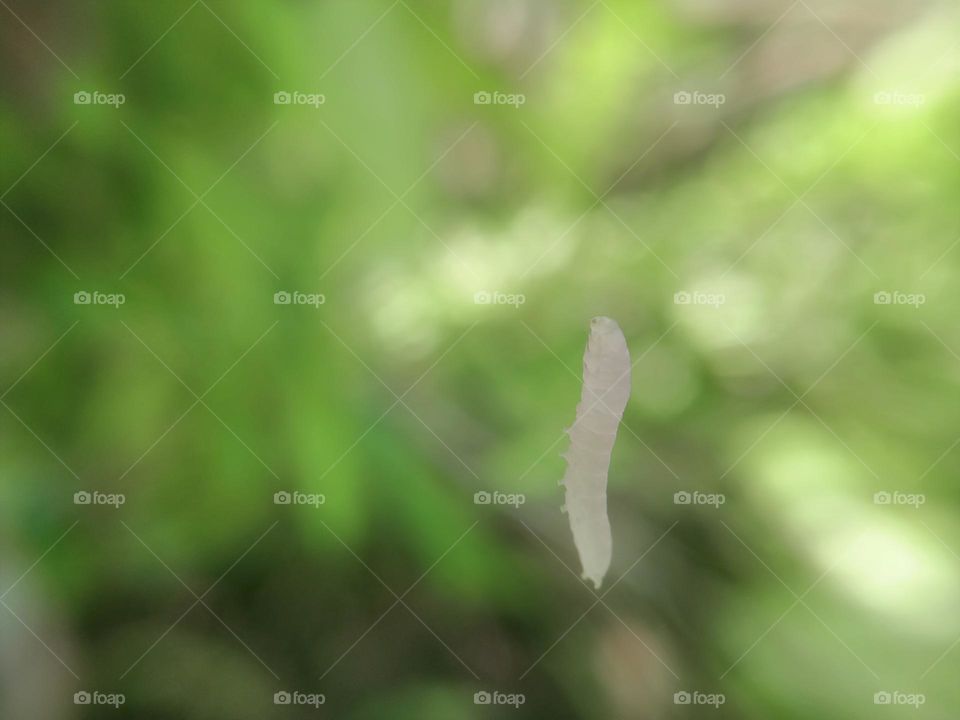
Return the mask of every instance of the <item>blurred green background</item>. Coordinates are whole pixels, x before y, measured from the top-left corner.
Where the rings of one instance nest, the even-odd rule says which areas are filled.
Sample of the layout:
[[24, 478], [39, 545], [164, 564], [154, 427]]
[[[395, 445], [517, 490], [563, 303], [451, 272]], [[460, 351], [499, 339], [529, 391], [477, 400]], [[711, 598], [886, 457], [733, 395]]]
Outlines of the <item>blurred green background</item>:
[[[1, 237], [0, 714], [4, 718], [796, 718], [955, 717], [960, 666], [960, 440], [960, 249], [957, 7], [945, 2], [522, 0], [205, 0], [0, 1]], [[600, 313], [619, 320], [634, 358], [632, 393], [609, 470], [614, 563], [599, 596], [583, 581], [561, 500], [563, 429], [573, 421], [589, 318]], [[524, 494], [523, 505], [475, 504], [477, 491]], [[682, 503], [682, 493], [722, 494], [723, 504]], [[299, 503], [275, 503], [276, 492], [298, 493]]]

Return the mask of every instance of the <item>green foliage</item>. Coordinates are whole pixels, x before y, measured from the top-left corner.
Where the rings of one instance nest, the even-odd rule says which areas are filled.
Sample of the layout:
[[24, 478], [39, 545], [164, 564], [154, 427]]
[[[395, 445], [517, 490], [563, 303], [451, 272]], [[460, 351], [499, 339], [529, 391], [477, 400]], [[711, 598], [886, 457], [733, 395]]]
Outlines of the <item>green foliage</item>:
[[[11, 70], [0, 84], [3, 383], [0, 495], [1, 608], [3, 717], [100, 717], [101, 708], [72, 705], [73, 691], [124, 692], [128, 714], [146, 718], [316, 717], [315, 711], [273, 704], [275, 691], [324, 693], [330, 717], [691, 717], [714, 710], [673, 704], [677, 690], [725, 694], [718, 718], [913, 717], [913, 706], [874, 707], [875, 692], [924, 693], [926, 712], [944, 715], [957, 705], [958, 461], [960, 331], [956, 330], [958, 98], [950, 11], [857, 18], [851, 7], [796, 6], [780, 24], [748, 5], [490, 1], [134, 3], [117, 1], [0, 7], [0, 60]], [[588, 320], [599, 313], [618, 319], [630, 342], [634, 386], [609, 473], [615, 557], [601, 605], [581, 581], [561, 499], [563, 429], [573, 421]], [[519, 708], [474, 705], [480, 690], [525, 694]], [[478, 490], [525, 494], [522, 507], [474, 504]], [[724, 494], [720, 508], [675, 504], [678, 490]], [[125, 496], [121, 508], [73, 503], [82, 490]], [[123, 93], [122, 106], [75, 104], [74, 92]], [[74, 303], [80, 291], [123, 294], [119, 307]], [[319, 106], [274, 103], [275, 92], [323, 93]], [[482, 91], [525, 95], [520, 106], [474, 104]], [[281, 491], [324, 495], [320, 506], [274, 504]], [[724, 93], [720, 105], [676, 104], [673, 93]], [[923, 505], [874, 503], [879, 491], [924, 495]], [[274, 303], [282, 291], [324, 295], [318, 306]], [[515, 304], [477, 304], [476, 293], [522, 295]], [[723, 298], [717, 306], [674, 299], [682, 292]]]

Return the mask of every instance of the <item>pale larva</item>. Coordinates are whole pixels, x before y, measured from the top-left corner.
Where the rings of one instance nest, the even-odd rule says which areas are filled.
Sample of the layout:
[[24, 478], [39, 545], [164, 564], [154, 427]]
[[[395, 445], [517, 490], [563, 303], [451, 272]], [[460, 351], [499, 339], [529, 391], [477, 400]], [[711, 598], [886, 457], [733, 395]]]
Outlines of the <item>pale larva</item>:
[[592, 581], [598, 590], [610, 564], [612, 551], [612, 540], [607, 511], [606, 493], [609, 464], [617, 430], [630, 393], [630, 360], [625, 338], [617, 322], [607, 317], [592, 318], [590, 333], [584, 356], [583, 387], [574, 424], [566, 431], [570, 438], [570, 447], [563, 455], [569, 465], [561, 483], [565, 488], [565, 510], [568, 514], [575, 543], [583, 569], [583, 577]]

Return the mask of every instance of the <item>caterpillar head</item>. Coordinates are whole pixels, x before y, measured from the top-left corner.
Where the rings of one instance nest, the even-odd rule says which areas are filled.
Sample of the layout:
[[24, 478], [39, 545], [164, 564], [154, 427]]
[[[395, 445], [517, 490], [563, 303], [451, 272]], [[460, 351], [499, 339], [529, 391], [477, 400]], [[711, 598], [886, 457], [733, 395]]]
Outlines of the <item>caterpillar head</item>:
[[608, 317], [598, 316], [591, 319], [589, 342], [590, 346], [601, 353], [621, 352], [626, 350], [626, 342], [622, 331], [616, 321]]

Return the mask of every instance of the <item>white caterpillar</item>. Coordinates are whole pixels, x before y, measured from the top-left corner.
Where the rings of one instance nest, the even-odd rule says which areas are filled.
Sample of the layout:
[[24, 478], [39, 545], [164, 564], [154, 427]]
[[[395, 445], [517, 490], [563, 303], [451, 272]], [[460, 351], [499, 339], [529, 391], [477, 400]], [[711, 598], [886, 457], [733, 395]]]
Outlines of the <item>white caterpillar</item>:
[[570, 447], [563, 455], [569, 465], [561, 483], [565, 488], [565, 510], [568, 514], [575, 543], [581, 562], [584, 578], [591, 580], [598, 590], [610, 564], [612, 551], [612, 540], [607, 511], [606, 493], [609, 464], [617, 430], [630, 393], [630, 359], [624, 335], [616, 322], [606, 316], [591, 319], [591, 329], [584, 356], [583, 387], [574, 424], [566, 431], [570, 438]]

